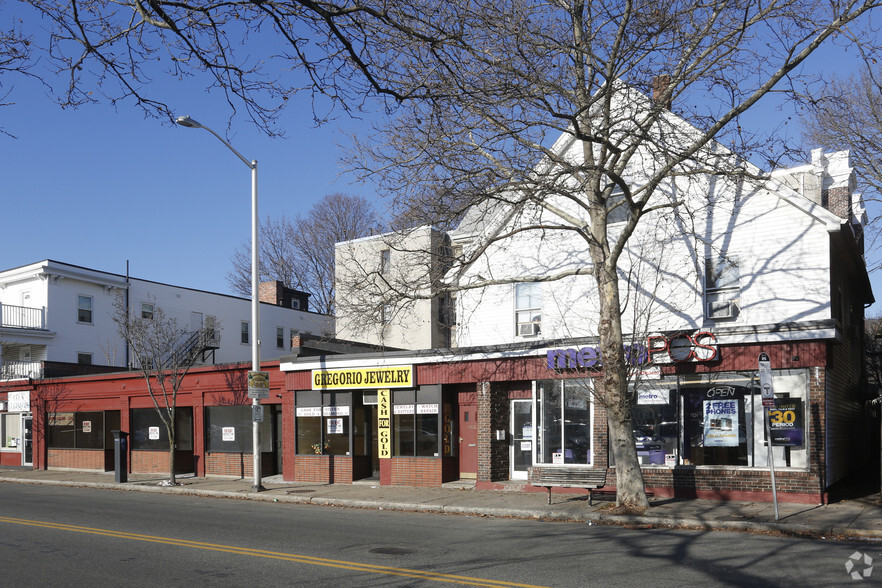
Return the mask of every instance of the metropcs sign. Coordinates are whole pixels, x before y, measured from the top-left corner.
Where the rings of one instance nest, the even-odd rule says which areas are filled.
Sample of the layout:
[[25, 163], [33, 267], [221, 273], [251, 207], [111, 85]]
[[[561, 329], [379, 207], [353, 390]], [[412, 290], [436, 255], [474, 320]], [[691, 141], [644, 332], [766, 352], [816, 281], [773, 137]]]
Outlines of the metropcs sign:
[[[715, 360], [718, 356], [717, 339], [711, 332], [698, 332], [693, 334], [682, 333], [670, 336], [656, 335], [647, 337], [646, 342], [625, 346], [624, 351], [626, 361], [633, 366], [652, 364], [666, 364], [688, 362], [707, 362]], [[552, 349], [547, 352], [547, 369], [599, 368], [603, 363], [599, 347], [586, 347], [580, 348]]]

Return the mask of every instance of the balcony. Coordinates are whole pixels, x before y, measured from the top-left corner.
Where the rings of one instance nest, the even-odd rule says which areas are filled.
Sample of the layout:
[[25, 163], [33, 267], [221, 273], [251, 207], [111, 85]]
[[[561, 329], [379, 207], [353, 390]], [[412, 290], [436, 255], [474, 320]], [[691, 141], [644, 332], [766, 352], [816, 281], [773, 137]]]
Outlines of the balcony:
[[19, 361], [3, 360], [0, 364], [0, 380], [10, 380], [25, 379], [29, 378], [38, 379], [42, 378], [43, 372], [42, 362], [38, 361]]
[[12, 328], [25, 329], [46, 330], [45, 313], [44, 308], [27, 307], [4, 304], [0, 304], [0, 328]]

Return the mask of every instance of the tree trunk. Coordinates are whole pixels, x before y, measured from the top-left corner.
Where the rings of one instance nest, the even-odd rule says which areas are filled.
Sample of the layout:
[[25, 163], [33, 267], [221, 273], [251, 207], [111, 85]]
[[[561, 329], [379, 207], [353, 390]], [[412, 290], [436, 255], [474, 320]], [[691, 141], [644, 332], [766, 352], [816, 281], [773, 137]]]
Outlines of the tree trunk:
[[[628, 388], [628, 365], [625, 359], [621, 316], [618, 279], [614, 266], [610, 268], [607, 264], [597, 264], [601, 268], [595, 273], [599, 294], [599, 339], [603, 365], [603, 373], [600, 384], [599, 399], [606, 409], [609, 429], [609, 441], [615, 461], [617, 492], [617, 506], [629, 511], [641, 512], [649, 508], [642, 473], [638, 460], [633, 430], [631, 397]], [[601, 256], [608, 260], [608, 252], [602, 252]]]
[[171, 486], [176, 486], [175, 464], [176, 442], [174, 431], [175, 427], [173, 421], [171, 427], [167, 427], [169, 443], [168, 461], [169, 473], [169, 482]]

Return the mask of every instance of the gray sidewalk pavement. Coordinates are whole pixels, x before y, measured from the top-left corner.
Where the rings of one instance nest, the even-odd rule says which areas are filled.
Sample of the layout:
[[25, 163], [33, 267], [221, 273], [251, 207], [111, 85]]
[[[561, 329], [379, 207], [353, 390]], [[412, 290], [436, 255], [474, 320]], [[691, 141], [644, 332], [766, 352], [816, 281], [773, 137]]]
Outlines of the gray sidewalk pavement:
[[613, 496], [595, 498], [593, 506], [589, 506], [586, 494], [553, 493], [551, 506], [547, 504], [547, 493], [542, 489], [532, 492], [523, 490], [524, 484], [513, 483], [505, 485], [509, 490], [478, 490], [466, 483], [451, 483], [439, 488], [380, 486], [377, 481], [360, 481], [354, 484], [325, 484], [283, 481], [279, 475], [263, 478], [264, 491], [252, 491], [252, 479], [180, 476], [176, 487], [160, 486], [165, 477], [157, 475], [129, 474], [127, 483], [115, 483], [113, 472], [69, 470], [37, 470], [0, 466], [0, 482], [57, 485], [159, 493], [218, 497], [262, 501], [360, 508], [504, 517], [621, 525], [640, 528], [663, 527], [771, 533], [819, 538], [882, 541], [882, 506], [877, 493], [823, 505], [779, 503], [777, 522], [773, 503], [652, 498], [650, 509], [642, 516], [612, 514]]

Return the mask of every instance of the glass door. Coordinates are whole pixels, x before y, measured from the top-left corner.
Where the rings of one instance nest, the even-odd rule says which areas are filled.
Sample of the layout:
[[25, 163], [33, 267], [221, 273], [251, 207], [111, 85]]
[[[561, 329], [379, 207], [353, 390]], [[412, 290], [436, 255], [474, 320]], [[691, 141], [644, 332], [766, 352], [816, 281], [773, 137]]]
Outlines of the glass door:
[[33, 465], [32, 426], [32, 415], [22, 416], [22, 465], [27, 466]]
[[510, 479], [527, 479], [527, 468], [532, 465], [533, 445], [535, 438], [535, 429], [533, 419], [532, 399], [511, 400], [511, 431], [510, 462], [511, 466]]

